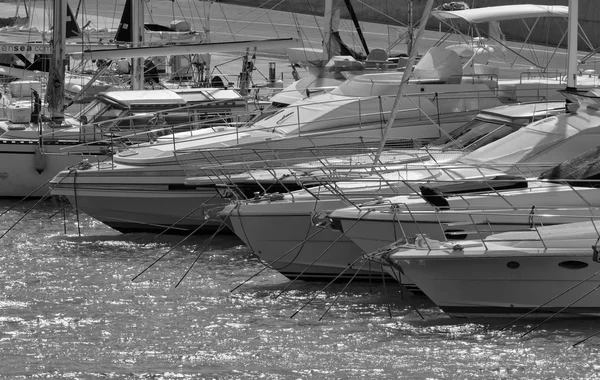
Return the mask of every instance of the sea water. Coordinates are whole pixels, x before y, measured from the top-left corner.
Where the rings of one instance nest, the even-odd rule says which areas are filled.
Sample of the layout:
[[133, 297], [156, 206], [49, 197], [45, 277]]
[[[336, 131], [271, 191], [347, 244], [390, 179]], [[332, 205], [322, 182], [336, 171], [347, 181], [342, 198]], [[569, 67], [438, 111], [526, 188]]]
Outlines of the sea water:
[[14, 206], [14, 201], [1, 201], [0, 214], [11, 208], [0, 219], [0, 277], [0, 377], [10, 379], [426, 379], [600, 379], [600, 336], [573, 348], [576, 342], [600, 330], [600, 323], [593, 320], [549, 321], [523, 337], [538, 321], [517, 322], [504, 329], [505, 320], [450, 319], [423, 296], [402, 296], [399, 287], [365, 283], [323, 283], [293, 282], [261, 264], [241, 242], [231, 235], [168, 236], [152, 234], [122, 234], [56, 203], [31, 201]]

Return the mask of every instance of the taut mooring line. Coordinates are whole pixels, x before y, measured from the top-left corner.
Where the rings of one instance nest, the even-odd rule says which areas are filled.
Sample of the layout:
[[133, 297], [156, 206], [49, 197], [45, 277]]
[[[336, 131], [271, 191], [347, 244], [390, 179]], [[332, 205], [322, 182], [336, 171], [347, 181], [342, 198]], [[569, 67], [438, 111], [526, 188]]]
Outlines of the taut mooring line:
[[[425, 319], [421, 312], [415, 305], [411, 298], [407, 296], [405, 298], [405, 293], [412, 294], [405, 286], [402, 281], [402, 276], [403, 272], [401, 268], [402, 267], [395, 263], [389, 257], [389, 251], [385, 259], [389, 264], [390, 267], [392, 268], [391, 273], [392, 277], [396, 279], [400, 286], [401, 298], [404, 300], [408, 300], [411, 306], [423, 321]], [[393, 269], [396, 269], [398, 274], [396, 277], [396, 273]], [[382, 269], [383, 271], [383, 266]]]
[[78, 236], [81, 236], [80, 221], [80, 217], [78, 205], [77, 184], [76, 186], [77, 176], [77, 169], [72, 170], [73, 176], [73, 190], [74, 194], [76, 218], [78, 231]]
[[61, 212], [64, 212], [66, 210], [67, 206], [66, 204], [65, 206], [64, 206], [49, 216], [48, 219], [52, 219]]
[[43, 201], [47, 199], [51, 191], [51, 189], [50, 189], [30, 208], [10, 227], [1, 235], [0, 234], [0, 239], [1, 239], [7, 234], [23, 219], [39, 204]]
[[539, 306], [533, 309], [513, 320], [507, 324], [501, 327], [499, 331], [501, 331], [520, 320], [535, 312], [549, 303], [560, 297], [565, 294], [599, 274], [600, 274], [600, 271], [598, 271], [577, 283], [572, 286], [564, 291], [548, 300]]
[[583, 339], [572, 345], [572, 347], [575, 347], [582, 343], [583, 343], [592, 338], [600, 334], [600, 331], [597, 331], [597, 332]]
[[205, 252], [209, 244], [212, 240], [220, 231], [226, 227], [226, 224], [223, 222], [217, 229], [209, 239], [203, 243], [203, 247], [196, 257], [196, 258], [185, 273], [175, 286], [176, 289], [182, 282], [187, 275], [199, 259], [201, 255]]
[[233, 292], [260, 274], [264, 271], [268, 269], [271, 269], [271, 265], [277, 262], [297, 248], [299, 246], [305, 243], [305, 242], [324, 230], [320, 229], [305, 239], [301, 242], [297, 244], [280, 256], [274, 261], [267, 266], [267, 265], [256, 273], [238, 285], [234, 288], [229, 291]]
[[203, 244], [203, 248], [202, 249], [199, 253], [194, 261], [187, 270], [179, 281], [175, 286], [175, 288], [177, 288], [191, 270], [192, 268], [199, 259], [202, 254], [203, 253], [204, 253], [209, 244], [220, 231], [226, 227], [226, 223], [225, 222], [231, 213], [236, 208], [234, 207], [225, 218], [222, 219], [221, 223], [214, 233], [212, 234], [210, 238], [206, 240]]
[[[0, 218], [4, 215], [26, 200], [39, 190], [48, 185], [50, 180], [45, 182], [32, 191], [22, 198], [16, 203], [0, 214]], [[25, 215], [26, 215], [38, 204], [42, 201], [46, 199], [55, 186], [61, 183], [67, 177], [65, 176], [55, 185], [50, 188], [32, 208], [27, 211]], [[6, 231], [0, 238], [1, 238], [9, 231]], [[14, 226], [13, 224], [9, 230], [11, 230]], [[17, 223], [22, 219], [21, 217]]]
[[386, 303], [390, 319], [391, 318], [393, 317], [391, 307], [391, 302], [390, 300], [386, 282], [385, 273], [384, 269], [382, 264], [379, 263], [382, 282], [384, 289], [385, 297], [387, 302]]
[[364, 261], [360, 267], [358, 268], [350, 279], [344, 287], [338, 294], [323, 314], [319, 319], [319, 321], [321, 321], [333, 306], [337, 301], [341, 295], [346, 289], [354, 279], [359, 272], [363, 268], [367, 261]]
[[166, 256], [167, 255], [172, 252], [172, 251], [186, 240], [193, 235], [201, 228], [209, 222], [209, 220], [207, 220], [199, 226], [186, 236], [177, 243], [170, 249], [158, 258], [141, 272], [133, 278], [131, 279], [132, 283], [134, 281], [140, 276], [147, 271]]
[[598, 285], [574, 301], [569, 304], [570, 305], [565, 306], [535, 326], [533, 327], [525, 333], [521, 335], [521, 339], [527, 335], [548, 321], [563, 311], [567, 309], [587, 296], [599, 288], [600, 288], [600, 284], [598, 284]]
[[322, 292], [328, 287], [335, 282], [357, 263], [359, 260], [363, 260], [365, 258], [361, 256], [362, 257], [359, 257], [351, 263], [341, 272], [333, 279], [322, 288], [316, 292], [315, 293], [303, 306], [290, 316], [290, 318], [293, 318], [309, 304]]
[[49, 183], [49, 181], [46, 181], [35, 189], [22, 198], [17, 202], [6, 210], [1, 213], [0, 212], [0, 217], [4, 215], [26, 200], [33, 194]]
[[69, 205], [65, 205], [54, 213], [48, 217], [48, 219], [52, 219], [57, 215], [62, 212], [63, 214], [63, 224], [64, 234], [68, 233], [67, 232], [66, 223], [66, 209], [68, 206]]
[[346, 236], [346, 232], [350, 231], [354, 226], [360, 222], [363, 217], [369, 214], [371, 211], [370, 209], [368, 212], [361, 216], [346, 230], [338, 237], [315, 259], [300, 273], [282, 290], [274, 297], [275, 299], [282, 295], [285, 291], [309, 269], [319, 260], [323, 257], [325, 253], [329, 251], [339, 240]]
[[209, 202], [217, 196], [215, 195], [214, 194], [211, 198], [204, 202], [182, 217], [167, 227], [165, 229], [155, 236], [149, 241], [142, 246], [142, 248], [148, 246], [146, 245], [150, 244], [160, 237], [173, 228], [180, 222], [195, 212], [199, 209], [203, 207]]

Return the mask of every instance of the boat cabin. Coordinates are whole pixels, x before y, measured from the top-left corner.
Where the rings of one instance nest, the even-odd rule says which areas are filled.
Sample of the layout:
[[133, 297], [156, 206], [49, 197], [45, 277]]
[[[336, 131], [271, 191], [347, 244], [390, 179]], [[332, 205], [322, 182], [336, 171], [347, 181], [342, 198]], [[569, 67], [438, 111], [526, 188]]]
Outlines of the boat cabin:
[[162, 119], [162, 123], [169, 125], [186, 124], [191, 125], [198, 122], [206, 122], [210, 124], [230, 123], [233, 118], [245, 116], [247, 112], [245, 99], [234, 90], [207, 89], [163, 90], [115, 91], [101, 93], [85, 108], [79, 113], [74, 116], [84, 124], [91, 123], [109, 127], [142, 126], [150, 125], [152, 120], [159, 115]]
[[[72, 118], [67, 116], [64, 124], [59, 127], [43, 122], [41, 127], [31, 122], [32, 102], [23, 102], [7, 107], [7, 120], [0, 123], [0, 132], [3, 139], [37, 139], [41, 133], [47, 140], [80, 138], [85, 135], [84, 141], [113, 137], [129, 136], [129, 141], [135, 142], [153, 140], [159, 135], [170, 134], [171, 130], [182, 131], [217, 125], [230, 124], [239, 120], [244, 121], [249, 118], [245, 99], [234, 90], [203, 88], [194, 89], [190, 88], [176, 91], [166, 89], [162, 90], [114, 91], [101, 93], [87, 106]], [[162, 132], [148, 133], [154, 129], [162, 129]]]

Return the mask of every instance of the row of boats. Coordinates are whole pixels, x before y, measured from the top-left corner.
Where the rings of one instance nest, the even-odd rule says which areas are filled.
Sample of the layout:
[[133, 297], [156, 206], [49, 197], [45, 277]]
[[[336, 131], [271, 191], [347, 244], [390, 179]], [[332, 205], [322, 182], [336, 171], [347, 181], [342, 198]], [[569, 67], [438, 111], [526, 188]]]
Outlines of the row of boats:
[[[298, 86], [284, 92], [267, 106], [258, 103], [249, 115], [235, 112], [249, 106], [233, 90], [135, 91], [103, 93], [67, 127], [47, 126], [53, 130], [44, 136], [45, 167], [31, 163], [7, 170], [0, 196], [63, 196], [78, 210], [122, 232], [147, 231], [190, 233], [231, 230], [269, 267], [294, 280], [397, 280], [403, 285], [426, 294], [445, 311], [453, 315], [598, 315], [598, 246], [599, 242], [597, 180], [600, 168], [596, 135], [600, 129], [600, 99], [595, 76], [569, 69], [566, 77], [532, 79], [500, 79], [491, 65], [464, 63], [454, 49], [434, 47], [410, 71], [388, 65], [359, 65], [346, 56], [332, 59], [331, 68], [353, 67], [343, 73], [344, 81], [332, 90], [314, 93], [292, 103], [282, 99], [297, 99]], [[433, 11], [437, 18], [492, 20], [494, 16], [507, 17], [509, 11], [548, 17], [576, 12], [576, 0], [571, 0], [570, 7], [529, 5], [477, 10]], [[30, 146], [39, 150], [40, 140], [33, 124], [18, 128], [8, 121], [0, 146], [22, 147], [28, 131], [32, 133]], [[70, 139], [56, 132], [87, 134], [88, 127], [92, 134], [101, 129], [102, 138]], [[27, 172], [33, 173], [29, 182], [22, 179]], [[11, 157], [14, 166], [19, 153]], [[65, 155], [65, 146], [74, 151]]]

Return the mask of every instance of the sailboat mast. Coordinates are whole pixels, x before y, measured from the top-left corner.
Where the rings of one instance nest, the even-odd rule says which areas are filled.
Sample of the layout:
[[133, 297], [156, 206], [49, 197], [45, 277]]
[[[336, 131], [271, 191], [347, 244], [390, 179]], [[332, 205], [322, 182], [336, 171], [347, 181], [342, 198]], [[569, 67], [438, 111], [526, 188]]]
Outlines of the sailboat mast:
[[568, 7], [569, 7], [568, 28], [568, 44], [567, 55], [568, 59], [567, 66], [567, 89], [575, 89], [577, 86], [576, 80], [577, 76], [577, 68], [578, 64], [577, 60], [578, 44], [578, 5], [579, 0], [569, 0]]
[[407, 49], [407, 53], [408, 55], [412, 51], [414, 39], [413, 20], [413, 10], [414, 12], [413, 4], [413, 0], [409, 0], [408, 5], [408, 32]]
[[333, 12], [333, 0], [325, 0], [324, 19], [324, 25], [323, 44], [323, 48], [322, 61], [327, 62], [330, 58], [331, 44], [333, 23], [332, 18], [334, 17]]
[[46, 95], [48, 106], [53, 123], [57, 124], [61, 124], [64, 119], [63, 111], [64, 99], [64, 93], [65, 71], [64, 62], [66, 46], [66, 28], [67, 0], [54, 0], [53, 19], [52, 48], [52, 57], [48, 83], [47, 84]]
[[208, 0], [208, 10], [209, 11], [205, 12], [206, 20], [205, 25], [206, 42], [209, 43], [211, 42], [210, 37], [211, 39], [210, 32], [210, 16], [212, 0]]
[[[132, 29], [131, 34], [133, 48], [141, 46], [143, 41], [144, 21], [144, 17], [143, 0], [133, 0], [130, 2], [131, 8]], [[131, 80], [132, 90], [142, 90], [144, 87], [144, 73], [143, 58], [136, 57], [138, 58], [132, 58], [131, 67]]]

